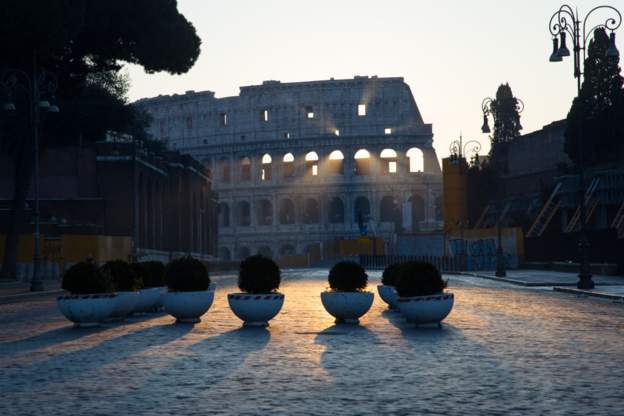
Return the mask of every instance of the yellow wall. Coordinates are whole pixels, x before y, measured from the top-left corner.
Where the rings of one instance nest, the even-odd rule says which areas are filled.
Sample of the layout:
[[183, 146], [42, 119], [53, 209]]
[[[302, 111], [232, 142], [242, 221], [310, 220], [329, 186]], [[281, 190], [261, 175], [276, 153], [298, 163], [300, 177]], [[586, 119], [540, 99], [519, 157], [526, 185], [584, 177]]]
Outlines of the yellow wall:
[[467, 164], [465, 159], [461, 158], [453, 160], [447, 158], [443, 160], [443, 189], [444, 207], [443, 211], [444, 221], [444, 229], [447, 234], [460, 228], [459, 222], [467, 223], [468, 214], [467, 199]]
[[[34, 242], [35, 240], [32, 234], [20, 235], [18, 249], [17, 262], [30, 262], [33, 260], [34, 250]], [[6, 235], [0, 235], [0, 261], [2, 261], [4, 254]], [[43, 250], [43, 245], [44, 237], [40, 236], [41, 246]]]
[[131, 253], [131, 238], [124, 236], [77, 235], [63, 235], [61, 239], [62, 251], [62, 256], [65, 261], [74, 262], [81, 261], [88, 257], [93, 257], [95, 261], [102, 262], [118, 259], [127, 260]]
[[[381, 238], [376, 238], [363, 237], [353, 240], [339, 240], [339, 256], [367, 255], [384, 255], [384, 240]], [[375, 244], [375, 248], [373, 244]]]

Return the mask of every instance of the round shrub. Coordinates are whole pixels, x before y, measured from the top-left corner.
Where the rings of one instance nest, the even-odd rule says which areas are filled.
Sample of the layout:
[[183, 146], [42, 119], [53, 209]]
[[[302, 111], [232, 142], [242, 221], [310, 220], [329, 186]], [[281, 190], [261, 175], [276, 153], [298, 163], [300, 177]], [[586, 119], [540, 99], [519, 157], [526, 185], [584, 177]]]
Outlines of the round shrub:
[[271, 259], [258, 254], [247, 258], [241, 262], [239, 271], [238, 286], [244, 292], [254, 294], [261, 294], [274, 292], [278, 289], [281, 281], [281, 273], [278, 265]]
[[144, 277], [144, 287], [148, 288], [155, 287], [160, 287], [165, 286], [165, 266], [162, 262], [158, 261], [149, 261], [140, 263], [147, 271], [147, 281]]
[[140, 278], [130, 264], [122, 260], [115, 260], [105, 263], [100, 269], [101, 273], [108, 276], [112, 281], [115, 291], [120, 292], [129, 292], [136, 291], [142, 288], [143, 284]]
[[111, 280], [109, 276], [102, 273], [94, 263], [85, 261], [71, 266], [64, 274], [62, 280], [62, 288], [72, 294], [86, 294], [109, 293], [113, 292], [114, 288]]
[[390, 286], [396, 286], [397, 283], [400, 276], [400, 269], [403, 263], [393, 263], [386, 267], [383, 272], [382, 277], [382, 284]]
[[443, 280], [439, 271], [432, 263], [417, 261], [411, 261], [404, 263], [400, 269], [398, 281], [396, 285], [396, 291], [400, 297], [427, 296], [442, 293], [448, 283]]
[[333, 266], [329, 273], [328, 279], [330, 287], [333, 291], [346, 292], [352, 292], [364, 290], [367, 285], [368, 276], [362, 266], [355, 262], [345, 261], [337, 263]]
[[145, 282], [149, 282], [151, 279], [151, 274], [150, 270], [146, 267], [145, 267], [144, 263], [130, 263], [131, 268], [133, 269], [137, 276], [141, 281], [142, 283], [142, 287], [147, 287]]
[[176, 292], [181, 292], [204, 291], [208, 289], [210, 285], [210, 279], [207, 267], [200, 261], [190, 256], [186, 256], [170, 261], [165, 269], [165, 281], [169, 291]]

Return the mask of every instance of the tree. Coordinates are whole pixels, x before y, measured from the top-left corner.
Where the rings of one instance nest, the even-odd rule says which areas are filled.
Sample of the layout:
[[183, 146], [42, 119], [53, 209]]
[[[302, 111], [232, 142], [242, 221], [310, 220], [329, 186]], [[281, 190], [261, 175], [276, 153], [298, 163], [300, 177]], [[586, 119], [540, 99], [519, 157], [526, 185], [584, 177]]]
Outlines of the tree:
[[[143, 114], [127, 104], [125, 96], [126, 85], [118, 73], [123, 62], [141, 65], [149, 73], [161, 71], [177, 74], [187, 72], [193, 65], [199, 55], [200, 41], [192, 24], [178, 12], [176, 0], [47, 0], [3, 0], [0, 4], [0, 74], [7, 68], [21, 69], [32, 77], [37, 67], [43, 67], [56, 74], [59, 84], [56, 97], [62, 110], [56, 118], [49, 117], [45, 124], [49, 129], [41, 142], [42, 146], [101, 139], [108, 129], [140, 133], [140, 125], [147, 120]], [[0, 116], [0, 151], [7, 153], [16, 161], [14, 193], [6, 241], [3, 269], [11, 275], [15, 274], [17, 246], [20, 229], [25, 222], [24, 208], [33, 170], [31, 123], [26, 97], [18, 96], [13, 99], [18, 109], [12, 117]], [[6, 91], [0, 91], [0, 99], [6, 95]]]
[[502, 173], [507, 172], [507, 160], [508, 144], [521, 134], [522, 127], [520, 123], [519, 106], [519, 101], [514, 96], [510, 86], [506, 83], [499, 86], [496, 93], [496, 98], [490, 102], [490, 110], [494, 120], [494, 131], [491, 137], [491, 147], [490, 154], [491, 162], [490, 166], [494, 169]]
[[624, 102], [623, 79], [620, 74], [619, 57], [608, 57], [606, 53], [610, 40], [605, 30], [601, 28], [594, 31], [594, 36], [588, 47], [588, 55], [584, 63], [584, 79], [579, 96], [575, 98], [571, 108], [568, 114], [565, 135], [565, 151], [578, 168], [581, 161], [580, 156], [584, 156], [582, 161], [588, 165], [620, 161], [624, 155], [624, 125], [622, 121], [624, 114]]

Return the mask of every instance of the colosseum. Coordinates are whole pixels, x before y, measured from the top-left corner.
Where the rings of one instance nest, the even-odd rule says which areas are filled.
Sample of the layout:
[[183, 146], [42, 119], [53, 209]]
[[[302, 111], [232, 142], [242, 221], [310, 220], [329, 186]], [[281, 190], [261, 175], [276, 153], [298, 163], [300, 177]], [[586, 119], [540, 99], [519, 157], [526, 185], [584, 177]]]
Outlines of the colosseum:
[[153, 118], [150, 133], [173, 149], [191, 154], [205, 163], [212, 171], [214, 189], [219, 195], [219, 256], [223, 259], [238, 259], [257, 252], [276, 257], [316, 253], [321, 258], [330, 245], [341, 239], [356, 239], [363, 235], [374, 236], [383, 240], [386, 254], [394, 252], [398, 233], [431, 230], [440, 226], [441, 172], [433, 144], [432, 125], [424, 122], [409, 87], [402, 78], [357, 76], [353, 79], [284, 83], [277, 81], [266, 81], [259, 85], [241, 87], [239, 96], [218, 98], [210, 91], [185, 93], [139, 100], [136, 104], [149, 112]]

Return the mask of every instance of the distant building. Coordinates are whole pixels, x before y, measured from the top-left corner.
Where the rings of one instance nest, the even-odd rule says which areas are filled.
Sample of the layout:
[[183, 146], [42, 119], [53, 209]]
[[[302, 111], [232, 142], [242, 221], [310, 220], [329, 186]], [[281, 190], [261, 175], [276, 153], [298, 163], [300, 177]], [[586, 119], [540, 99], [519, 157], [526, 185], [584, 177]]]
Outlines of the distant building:
[[239, 96], [218, 99], [212, 92], [188, 92], [182, 95], [164, 96], [140, 100], [136, 104], [153, 115], [151, 134], [175, 150], [193, 155], [214, 172], [214, 190], [218, 193], [219, 211], [219, 256], [224, 259], [241, 258], [257, 252], [276, 257], [320, 253], [338, 239], [357, 238], [363, 233], [384, 239], [386, 252], [392, 252], [398, 232], [441, 228], [441, 172], [433, 145], [432, 125], [424, 122], [408, 85], [400, 78], [355, 77], [354, 79], [285, 83], [267, 80], [261, 85], [241, 87]]
[[[82, 147], [48, 148], [41, 155], [41, 187], [40, 194], [42, 233], [45, 237], [44, 254], [57, 260], [78, 261], [89, 255], [101, 261], [117, 258], [127, 259], [131, 253], [134, 220], [133, 215], [135, 197], [133, 177], [136, 169], [137, 234], [138, 259], [165, 259], [187, 253], [207, 260], [216, 254], [216, 201], [211, 189], [210, 171], [190, 156], [174, 152], [156, 154], [139, 149], [134, 163], [132, 142], [125, 138], [117, 139]], [[13, 193], [13, 162], [7, 159], [0, 161], [0, 240], [6, 232], [9, 210]], [[33, 222], [20, 231], [26, 244], [20, 251], [20, 263], [32, 262], [32, 248], [27, 245], [32, 242]], [[32, 214], [33, 201], [32, 192], [27, 201], [27, 211]]]

